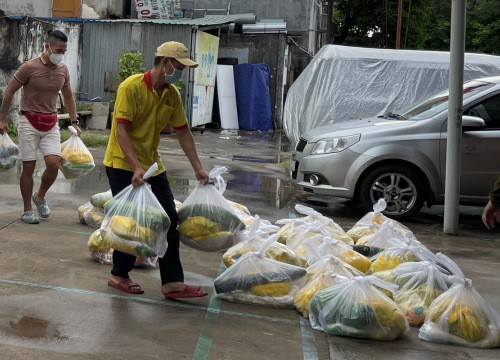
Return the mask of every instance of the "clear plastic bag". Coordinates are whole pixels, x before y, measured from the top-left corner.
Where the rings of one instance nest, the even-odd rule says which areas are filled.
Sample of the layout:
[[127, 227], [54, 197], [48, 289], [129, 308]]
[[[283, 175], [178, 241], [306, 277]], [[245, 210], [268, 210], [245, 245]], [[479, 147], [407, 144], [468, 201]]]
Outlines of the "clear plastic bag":
[[431, 251], [417, 243], [413, 243], [408, 244], [403, 247], [392, 247], [380, 252], [371, 258], [372, 264], [367, 274], [372, 274], [377, 272], [394, 269], [399, 265], [406, 262], [418, 262], [427, 260], [430, 261], [435, 261], [435, 256]]
[[[423, 324], [430, 305], [436, 298], [447, 290], [453, 284], [449, 276], [444, 269], [433, 263], [426, 261], [420, 262], [412, 262], [404, 263], [390, 271], [394, 277], [393, 282], [399, 286], [398, 290], [394, 295], [394, 300], [398, 305], [405, 315], [410, 325], [420, 326]], [[437, 257], [445, 256], [437, 253]]]
[[345, 276], [338, 275], [331, 271], [328, 271], [319, 275], [315, 278], [307, 283], [296, 295], [294, 301], [294, 306], [304, 317], [309, 318], [309, 304], [311, 299], [313, 295], [319, 291], [348, 280]]
[[77, 210], [80, 223], [85, 224], [87, 224], [86, 223], [83, 216], [85, 213], [93, 208], [92, 204], [89, 202], [87, 202], [79, 207]]
[[19, 148], [12, 140], [9, 136], [7, 132], [3, 133], [5, 134], [0, 134], [0, 170], [8, 170], [14, 167], [16, 163], [19, 152]]
[[[106, 243], [101, 234], [100, 230], [96, 230], [89, 238], [87, 245], [90, 252], [91, 259], [102, 264], [109, 265], [113, 265], [113, 249], [108, 247], [111, 245]], [[146, 267], [155, 268], [157, 263], [157, 257], [145, 258], [137, 257], [134, 266], [137, 267]]]
[[[386, 209], [387, 205], [384, 199], [381, 198], [373, 207], [373, 212], [369, 212], [358, 221], [351, 229], [346, 232], [356, 243], [361, 238], [365, 236], [373, 235], [384, 222], [389, 219], [381, 213]], [[391, 219], [393, 226], [399, 229], [404, 233], [408, 232], [410, 230], [408, 228], [395, 220]]]
[[472, 285], [472, 281], [468, 279], [454, 262], [441, 258], [439, 262], [446, 264], [446, 268], [454, 274], [450, 277], [454, 283], [450, 288], [434, 300], [430, 306], [424, 323], [419, 332], [419, 338], [427, 341], [479, 348], [494, 348], [500, 346], [500, 316], [497, 311], [490, 306]]
[[110, 200], [113, 198], [111, 190], [108, 190], [108, 191], [95, 194], [91, 196], [91, 198], [90, 202], [94, 207], [99, 208], [104, 208], [105, 204]]
[[[139, 257], [153, 257], [158, 256], [163, 257], [167, 248], [167, 233], [170, 226], [170, 220], [167, 214], [153, 193], [150, 184], [146, 183], [138, 187], [128, 186], [107, 203], [105, 209], [105, 216], [100, 229], [103, 237], [115, 249]], [[143, 179], [146, 180], [157, 170], [158, 166], [156, 163], [144, 174]]]
[[[226, 251], [226, 252], [223, 256], [223, 261], [226, 267], [230, 267], [243, 255], [249, 252], [254, 252], [259, 250], [264, 242], [271, 236], [269, 230], [276, 230], [272, 228], [269, 229], [265, 227], [261, 228], [261, 219], [256, 215], [249, 230], [242, 232], [243, 240]], [[274, 242], [267, 247], [265, 253], [268, 258], [289, 264], [301, 267], [307, 267], [307, 261], [301, 256], [295, 253], [285, 245], [278, 242]]]
[[178, 211], [182, 205], [182, 202], [181, 202], [176, 199], [174, 199], [174, 203], [175, 205], [176, 211]]
[[104, 217], [104, 210], [91, 206], [93, 207], [89, 209], [83, 213], [83, 220], [85, 224], [93, 228], [99, 229], [102, 224]]
[[78, 135], [75, 128], [71, 126], [67, 127], [72, 133], [69, 139], [61, 144], [61, 164], [60, 169], [66, 179], [75, 179], [79, 177], [87, 175], [95, 166], [95, 164], [92, 155]]
[[330, 236], [341, 240], [349, 244], [353, 244], [354, 242], [336, 222], [311, 208], [300, 204], [295, 205], [295, 209], [299, 214], [306, 215], [295, 219], [281, 219], [276, 222], [277, 225], [284, 225], [278, 232], [280, 234], [279, 243], [287, 244], [290, 238], [294, 237], [299, 230], [296, 229], [303, 225], [309, 225], [312, 223], [323, 223], [324, 231], [328, 232], [324, 236]]
[[300, 243], [290, 245], [290, 248], [300, 255], [304, 256], [310, 265], [311, 265], [318, 261], [323, 257], [327, 255], [333, 255], [365, 274], [369, 269], [371, 265], [370, 259], [354, 251], [351, 246], [339, 240], [320, 236], [322, 235], [317, 235], [317, 236], [306, 239]]
[[238, 233], [245, 229], [245, 224], [238, 218], [229, 202], [224, 198], [223, 194], [226, 186], [221, 174], [228, 170], [224, 167], [216, 167], [209, 172], [209, 178], [216, 184], [199, 184], [186, 199], [178, 211], [179, 221], [178, 229], [180, 236], [180, 241], [185, 245], [199, 250], [212, 252], [226, 250], [235, 244], [235, 238]]
[[278, 235], [275, 234], [263, 243], [259, 251], [246, 253], [241, 257], [229, 268], [214, 280], [214, 286], [218, 297], [229, 300], [275, 307], [292, 307], [295, 295], [304, 285], [306, 269], [267, 258], [265, 254], [267, 247], [278, 239]]
[[390, 341], [402, 336], [409, 328], [408, 323], [404, 315], [395, 303], [376, 288], [383, 288], [389, 291], [395, 291], [397, 286], [381, 280], [373, 276], [357, 277], [317, 292], [310, 301], [309, 318], [312, 327], [330, 334], [344, 336]]
[[319, 220], [318, 221], [310, 222], [296, 227], [294, 232], [288, 236], [287, 240], [286, 245], [292, 247], [296, 247], [305, 240], [312, 237], [327, 237], [335, 239], [352, 246], [353, 242], [349, 237], [343, 236], [346, 235], [329, 226], [329, 221]]
[[307, 273], [306, 278], [306, 282], [308, 283], [318, 276], [329, 271], [331, 271], [336, 274], [343, 276], [349, 279], [358, 276], [364, 276], [364, 273], [363, 273], [352, 266], [344, 262], [335, 256], [333, 255], [326, 255], [306, 269]]

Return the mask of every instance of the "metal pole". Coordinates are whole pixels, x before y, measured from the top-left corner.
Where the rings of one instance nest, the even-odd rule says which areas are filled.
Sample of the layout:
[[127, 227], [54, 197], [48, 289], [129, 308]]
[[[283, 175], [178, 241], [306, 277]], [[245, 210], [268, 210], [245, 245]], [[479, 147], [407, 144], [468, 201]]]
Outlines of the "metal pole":
[[446, 168], [445, 191], [444, 222], [444, 232], [448, 234], [457, 235], [458, 230], [459, 210], [459, 204], [461, 164], [462, 120], [464, 59], [465, 45], [466, 5], [466, 0], [452, 0], [451, 25], [450, 52], [449, 95], [447, 131]]
[[401, 37], [402, 17], [402, 14], [403, 0], [399, 0], [398, 5], [397, 25], [396, 34], [396, 42], [395, 47], [396, 49], [400, 49]]
[[309, 54], [314, 55], [315, 55], [316, 51], [316, 0], [311, 0], [310, 16], [309, 21], [309, 25], [308, 50]]

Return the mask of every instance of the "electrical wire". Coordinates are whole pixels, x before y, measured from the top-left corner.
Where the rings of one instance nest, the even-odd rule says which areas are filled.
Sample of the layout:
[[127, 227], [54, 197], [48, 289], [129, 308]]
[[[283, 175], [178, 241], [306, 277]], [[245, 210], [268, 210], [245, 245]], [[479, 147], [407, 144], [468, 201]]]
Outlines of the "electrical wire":
[[311, 58], [314, 57], [308, 50], [304, 48], [300, 45], [291, 37], [288, 38], [296, 45], [294, 46], [296, 46], [302, 51], [309, 55]]

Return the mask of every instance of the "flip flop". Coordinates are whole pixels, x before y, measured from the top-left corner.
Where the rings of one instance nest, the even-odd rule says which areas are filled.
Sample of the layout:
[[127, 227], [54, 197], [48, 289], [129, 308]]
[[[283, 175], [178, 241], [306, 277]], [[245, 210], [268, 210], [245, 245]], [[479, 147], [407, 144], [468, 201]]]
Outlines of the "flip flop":
[[135, 294], [142, 294], [145, 292], [144, 291], [137, 283], [130, 279], [124, 279], [117, 283], [116, 283], [110, 280], [108, 280], [108, 284], [109, 286], [128, 293]]
[[208, 296], [208, 293], [203, 292], [200, 287], [190, 286], [191, 285], [186, 285], [185, 289], [182, 291], [176, 291], [165, 293], [163, 293], [166, 299], [192, 298]]

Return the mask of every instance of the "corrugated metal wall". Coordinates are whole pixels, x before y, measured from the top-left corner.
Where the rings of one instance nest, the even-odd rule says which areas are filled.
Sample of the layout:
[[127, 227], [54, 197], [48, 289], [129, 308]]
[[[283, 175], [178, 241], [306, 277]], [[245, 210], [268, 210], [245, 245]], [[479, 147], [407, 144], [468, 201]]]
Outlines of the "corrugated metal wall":
[[163, 42], [175, 40], [184, 43], [190, 50], [192, 26], [188, 26], [160, 24], [141, 22], [86, 21], [83, 28], [83, 55], [81, 75], [81, 97], [89, 98], [101, 97], [102, 101], [109, 101], [112, 92], [106, 92], [104, 88], [106, 72], [116, 74], [119, 69], [118, 59], [124, 52], [139, 51], [144, 54], [146, 69], [152, 68], [156, 48]]

